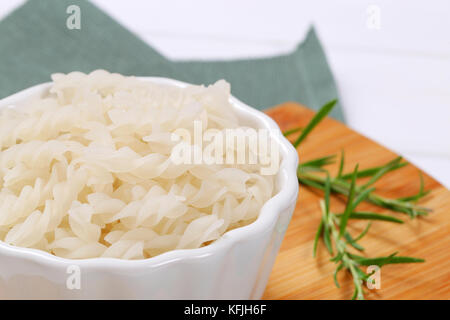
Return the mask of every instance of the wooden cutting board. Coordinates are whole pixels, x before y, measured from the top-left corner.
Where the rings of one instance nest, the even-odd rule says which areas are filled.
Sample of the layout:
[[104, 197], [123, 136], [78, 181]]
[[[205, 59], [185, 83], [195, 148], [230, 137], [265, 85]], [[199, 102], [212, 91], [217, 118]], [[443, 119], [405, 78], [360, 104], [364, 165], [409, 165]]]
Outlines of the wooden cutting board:
[[[425, 187], [433, 191], [421, 200], [420, 204], [433, 210], [428, 216], [412, 220], [403, 214], [390, 212], [366, 203], [361, 204], [359, 208], [393, 215], [404, 220], [404, 225], [380, 221], [374, 221], [369, 232], [360, 242], [365, 248], [365, 255], [372, 257], [390, 254], [398, 250], [398, 255], [424, 258], [426, 263], [390, 265], [383, 266], [381, 270], [381, 288], [370, 290], [366, 288], [366, 299], [450, 299], [450, 191], [424, 173]], [[319, 243], [317, 257], [312, 257], [313, 240], [320, 220], [319, 200], [323, 194], [301, 186], [297, 205], [277, 258], [263, 298], [268, 299], [350, 299], [353, 292], [353, 286], [350, 274], [341, 271], [338, 277], [342, 289], [335, 288], [332, 276], [335, 266], [321, 241]], [[346, 164], [343, 172], [350, 172], [358, 162], [360, 169], [383, 164], [395, 158], [396, 154], [328, 117], [322, 121], [302, 144], [299, 150], [299, 158], [301, 162], [327, 155], [340, 153], [341, 149], [345, 149]], [[387, 197], [397, 198], [417, 193], [419, 189], [419, 170], [411, 164], [396, 171], [389, 173], [376, 183], [377, 193]], [[314, 112], [296, 103], [287, 103], [266, 111], [284, 130], [306, 125], [313, 116]], [[367, 222], [363, 221], [350, 221], [350, 230], [355, 236], [362, 231]], [[341, 198], [333, 197], [331, 204], [332, 211], [339, 212], [345, 208]], [[330, 171], [335, 175], [338, 164], [329, 166]]]

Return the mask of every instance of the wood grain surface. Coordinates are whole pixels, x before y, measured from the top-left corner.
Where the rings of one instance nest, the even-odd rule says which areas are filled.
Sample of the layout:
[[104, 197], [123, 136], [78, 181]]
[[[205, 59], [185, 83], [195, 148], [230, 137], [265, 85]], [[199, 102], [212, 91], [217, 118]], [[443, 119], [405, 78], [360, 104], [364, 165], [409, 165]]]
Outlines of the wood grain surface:
[[[429, 215], [412, 220], [404, 214], [391, 212], [366, 203], [361, 204], [358, 209], [390, 214], [404, 220], [405, 224], [397, 224], [375, 220], [369, 232], [360, 242], [365, 248], [365, 255], [372, 257], [390, 254], [398, 250], [398, 255], [419, 257], [425, 259], [425, 263], [390, 265], [383, 266], [381, 270], [381, 288], [370, 290], [366, 288], [366, 299], [450, 299], [450, 230], [449, 226], [450, 208], [450, 191], [424, 173], [425, 187], [433, 191], [421, 200], [420, 204], [433, 210]], [[322, 242], [319, 243], [317, 257], [312, 257], [313, 240], [320, 220], [319, 199], [323, 197], [321, 193], [301, 186], [297, 205], [277, 258], [263, 298], [268, 299], [350, 299], [353, 289], [350, 274], [341, 271], [338, 277], [341, 289], [335, 287], [332, 276], [336, 266], [329, 261], [330, 257]], [[331, 118], [327, 118], [319, 124], [299, 148], [299, 157], [301, 162], [332, 154], [339, 154], [341, 150], [345, 149], [346, 162], [344, 172], [350, 172], [358, 162], [361, 169], [384, 164], [398, 156], [392, 152]], [[419, 170], [411, 164], [396, 171], [387, 174], [375, 184], [377, 194], [388, 197], [397, 198], [417, 193], [419, 189]], [[315, 113], [297, 103], [286, 103], [266, 111], [279, 125], [283, 131], [300, 126], [305, 126]], [[368, 222], [361, 221], [350, 221], [349, 226], [350, 233], [359, 234]], [[341, 212], [345, 206], [341, 197], [334, 196], [331, 203], [331, 211]], [[333, 174], [337, 172], [337, 164], [328, 167]]]

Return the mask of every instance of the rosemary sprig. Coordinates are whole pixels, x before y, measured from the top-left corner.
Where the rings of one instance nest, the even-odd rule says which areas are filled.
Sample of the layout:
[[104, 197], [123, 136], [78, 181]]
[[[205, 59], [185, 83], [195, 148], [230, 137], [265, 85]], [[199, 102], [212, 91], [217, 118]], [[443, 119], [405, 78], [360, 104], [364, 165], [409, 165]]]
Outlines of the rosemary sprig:
[[[418, 200], [427, 195], [429, 191], [425, 191], [423, 178], [420, 174], [420, 189], [417, 194], [403, 198], [393, 199], [382, 197], [374, 193], [375, 189], [372, 185], [387, 173], [398, 169], [408, 164], [399, 157], [383, 165], [360, 170], [357, 165], [352, 173], [343, 173], [345, 161], [345, 154], [342, 149], [337, 176], [332, 177], [324, 167], [335, 162], [336, 156], [330, 155], [301, 163], [298, 167], [297, 174], [299, 183], [324, 191], [324, 199], [320, 200], [321, 218], [315, 237], [313, 248], [313, 257], [316, 253], [319, 240], [321, 237], [330, 255], [335, 255], [330, 260], [338, 264], [334, 273], [334, 280], [338, 288], [337, 273], [344, 268], [349, 271], [352, 276], [355, 289], [352, 299], [364, 299], [364, 293], [362, 285], [363, 281], [368, 281], [370, 275], [365, 273], [360, 267], [370, 265], [382, 266], [387, 264], [424, 262], [423, 259], [408, 257], [400, 257], [394, 253], [388, 256], [372, 258], [368, 258], [351, 253], [347, 248], [351, 247], [359, 251], [364, 251], [363, 247], [358, 243], [369, 231], [372, 221], [385, 221], [395, 223], [403, 223], [403, 221], [391, 216], [372, 212], [356, 211], [357, 206], [362, 202], [366, 201], [389, 210], [408, 214], [412, 218], [421, 215], [425, 215], [432, 210], [415, 204]], [[305, 128], [295, 128], [285, 132], [285, 137], [298, 132], [302, 132], [293, 144], [296, 148], [305, 140], [308, 135], [332, 109], [337, 101], [333, 100], [323, 106], [316, 114]], [[330, 193], [342, 194], [347, 197], [346, 207], [343, 213], [333, 214], [330, 209]], [[356, 237], [352, 236], [347, 230], [348, 221], [352, 219], [370, 220], [363, 232]], [[371, 177], [368, 181], [361, 185], [357, 185], [357, 179]]]
[[360, 198], [364, 198], [367, 194], [360, 197], [353, 198], [355, 191], [355, 184], [357, 173], [357, 166], [352, 177], [352, 181], [350, 193], [344, 213], [340, 215], [332, 213], [329, 206], [330, 200], [331, 182], [328, 176], [325, 181], [325, 199], [320, 201], [320, 206], [322, 213], [322, 217], [315, 239], [313, 253], [315, 255], [319, 238], [322, 237], [329, 252], [333, 255], [333, 243], [336, 253], [330, 261], [334, 262], [337, 266], [333, 276], [336, 285], [339, 289], [339, 284], [337, 280], [337, 275], [342, 269], [346, 269], [352, 275], [354, 286], [354, 293], [352, 299], [364, 299], [364, 292], [362, 283], [369, 280], [370, 275], [362, 270], [360, 266], [365, 266], [376, 265], [380, 267], [387, 264], [408, 263], [414, 263], [423, 262], [425, 260], [411, 257], [403, 257], [397, 256], [397, 252], [387, 256], [372, 258], [368, 258], [349, 252], [348, 247], [350, 246], [359, 251], [365, 250], [358, 242], [366, 235], [370, 228], [371, 223], [368, 224], [361, 234], [354, 238], [350, 234], [346, 229], [348, 219], [357, 213], [353, 211], [361, 200]]

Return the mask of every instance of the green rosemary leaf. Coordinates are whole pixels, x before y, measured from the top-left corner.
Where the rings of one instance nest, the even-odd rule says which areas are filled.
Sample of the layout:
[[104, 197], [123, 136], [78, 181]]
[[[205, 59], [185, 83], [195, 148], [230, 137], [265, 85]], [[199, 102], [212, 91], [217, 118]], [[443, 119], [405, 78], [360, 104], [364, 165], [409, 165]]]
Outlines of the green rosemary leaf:
[[341, 238], [343, 235], [346, 228], [349, 217], [350, 216], [353, 209], [353, 199], [355, 194], [356, 178], [358, 170], [358, 165], [356, 165], [353, 175], [352, 180], [350, 187], [348, 199], [347, 200], [347, 204], [344, 212], [342, 216], [341, 217], [339, 227], [340, 225], [339, 237]]
[[306, 166], [299, 166], [298, 170], [303, 173], [312, 172], [326, 172], [328, 171], [320, 167]]
[[401, 256], [396, 256], [397, 252], [396, 252], [388, 256], [384, 257], [370, 258], [361, 257], [361, 256], [352, 255], [352, 257], [358, 264], [367, 266], [372, 265], [377, 265], [381, 267], [382, 266], [388, 264], [412, 263], [421, 263], [426, 261], [423, 259], [411, 257]]
[[367, 280], [369, 276], [370, 275], [368, 275], [358, 267], [355, 267], [356, 273], [358, 274], [359, 278], [363, 280]]
[[358, 194], [352, 204], [351, 211], [353, 212], [356, 207], [358, 206], [358, 204], [365, 200], [369, 195], [369, 194], [376, 189], [373, 188], [368, 188], [370, 189], [365, 189], [365, 190], [359, 193]]
[[302, 131], [300, 135], [293, 144], [296, 149], [301, 143], [321, 120], [332, 110], [335, 105], [336, 105], [337, 101], [336, 99], [335, 99], [323, 105], [320, 109], [311, 120], [308, 124]]
[[354, 248], [360, 251], [364, 251], [364, 247], [363, 247], [356, 242], [358, 240], [353, 239], [351, 235], [347, 232], [344, 233], [344, 238], [346, 239], [348, 244], [352, 246]]
[[389, 263], [392, 264], [411, 263], [421, 263], [425, 262], [425, 259], [412, 257], [402, 256], [396, 256], [392, 258]]
[[284, 132], [283, 133], [284, 136], [287, 137], [304, 129], [301, 127], [297, 127], [295, 128], [294, 128], [287, 130]]
[[[357, 178], [361, 178], [373, 176], [375, 174], [381, 169], [388, 165], [392, 162], [394, 161], [398, 161], [397, 158], [393, 160], [384, 165], [360, 170], [358, 174]], [[392, 166], [388, 172], [396, 170], [407, 165], [409, 163], [405, 162], [398, 162], [396, 165]], [[344, 174], [340, 177], [343, 179], [349, 179], [352, 177], [352, 173], [346, 173], [348, 174]]]
[[302, 184], [316, 188], [322, 190], [324, 190], [324, 186], [321, 185], [321, 184], [311, 180], [305, 179], [299, 177], [298, 180], [301, 184]]
[[[348, 254], [350, 258], [356, 261], [356, 260], [361, 259], [365, 259], [366, 257], [351, 253]], [[397, 252], [394, 253], [397, 254]]]
[[421, 198], [429, 194], [431, 190], [424, 190], [424, 181], [422, 173], [421, 172], [419, 173], [420, 177], [420, 188], [419, 192], [415, 195], [407, 197], [405, 197], [397, 199], [397, 200], [405, 202], [412, 201], [410, 202], [415, 202], [419, 200]]
[[334, 257], [330, 258], [330, 261], [334, 262], [338, 262], [342, 260], [344, 253], [345, 252], [341, 251], [337, 253]]
[[375, 183], [377, 181], [383, 176], [394, 168], [398, 166], [402, 159], [402, 157], [397, 157], [397, 158], [390, 162], [384, 166], [380, 167], [378, 170], [367, 183], [362, 186], [362, 188], [366, 188], [371, 185]]
[[334, 282], [337, 288], [341, 288], [340, 287], [339, 283], [337, 279], [337, 273], [338, 275], [339, 271], [341, 271], [344, 266], [343, 262], [342, 264], [341, 262], [335, 270], [333, 276]]
[[339, 170], [337, 176], [337, 178], [341, 178], [343, 170], [345, 159], [345, 155], [344, 150], [341, 150], [341, 155], [340, 159]]
[[364, 266], [373, 265], [377, 265], [380, 267], [386, 264], [390, 264], [391, 263], [398, 252], [396, 252], [388, 256], [384, 257], [368, 258], [351, 254], [352, 258], [360, 265], [366, 265]]
[[311, 172], [326, 172], [328, 171], [322, 168], [325, 164], [326, 165], [334, 163], [334, 161], [335, 155], [332, 155], [328, 156], [316, 159], [299, 164], [298, 168], [298, 172], [304, 173]]
[[335, 162], [336, 155], [330, 155], [328, 156], [327, 156], [319, 158], [305, 162], [300, 164], [299, 167], [322, 167], [325, 165], [331, 164]]
[[369, 222], [366, 227], [360, 234], [359, 236], [354, 239], [354, 242], [356, 242], [360, 240], [366, 235], [369, 230], [371, 226], [371, 222]]
[[[378, 220], [391, 222], [398, 223], [404, 223], [404, 221], [391, 216], [370, 212], [352, 212], [352, 213], [349, 218], [349, 219], [368, 220]], [[337, 214], [338, 217], [342, 215], [343, 214]]]
[[319, 239], [322, 234], [324, 222], [323, 224], [323, 219], [322, 218], [320, 222], [315, 236], [313, 248], [313, 257], [317, 256], [316, 255], [317, 248], [318, 242]]

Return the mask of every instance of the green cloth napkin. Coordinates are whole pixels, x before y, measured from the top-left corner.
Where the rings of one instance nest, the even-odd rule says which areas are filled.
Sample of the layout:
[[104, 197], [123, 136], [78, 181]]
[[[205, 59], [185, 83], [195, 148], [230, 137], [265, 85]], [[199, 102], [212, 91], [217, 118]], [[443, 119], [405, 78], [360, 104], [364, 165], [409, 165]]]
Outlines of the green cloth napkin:
[[[52, 73], [78, 71], [89, 72], [99, 68], [128, 75], [169, 77], [196, 84], [209, 84], [223, 78], [231, 83], [232, 93], [241, 100], [255, 108], [262, 109], [288, 101], [296, 101], [316, 110], [326, 102], [338, 96], [333, 77], [318, 39], [313, 28], [309, 31], [305, 40], [291, 54], [269, 58], [225, 61], [192, 61], [174, 62], [167, 59], [134, 35], [88, 1], [62, 0], [31, 0], [0, 21], [0, 99], [35, 84], [49, 81]], [[69, 16], [66, 12], [67, 6], [77, 4], [81, 10], [81, 30], [71, 30], [66, 27], [66, 21]], [[342, 109], [339, 105], [331, 114], [334, 118], [343, 121]]]

